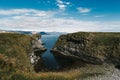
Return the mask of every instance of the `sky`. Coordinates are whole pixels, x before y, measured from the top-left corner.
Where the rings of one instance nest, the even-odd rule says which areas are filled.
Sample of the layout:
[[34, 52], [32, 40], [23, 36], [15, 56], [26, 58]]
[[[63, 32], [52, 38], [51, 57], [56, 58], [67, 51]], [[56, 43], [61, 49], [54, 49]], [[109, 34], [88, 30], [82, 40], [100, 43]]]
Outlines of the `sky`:
[[81, 31], [90, 32], [120, 32], [120, 0], [0, 0], [0, 29], [5, 30], [16, 30], [31, 31], [35, 31], [60, 32], [67, 32], [69, 33]]

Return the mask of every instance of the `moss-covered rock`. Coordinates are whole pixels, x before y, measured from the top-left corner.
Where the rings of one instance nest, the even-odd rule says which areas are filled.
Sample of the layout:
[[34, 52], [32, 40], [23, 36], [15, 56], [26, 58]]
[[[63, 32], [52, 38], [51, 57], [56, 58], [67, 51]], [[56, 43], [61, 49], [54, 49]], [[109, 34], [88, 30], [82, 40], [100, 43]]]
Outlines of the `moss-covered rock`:
[[120, 64], [119, 61], [120, 63], [120, 33], [103, 33], [97, 32], [99, 33], [95, 32], [77, 32], [79, 33], [74, 33], [65, 35], [61, 35], [54, 46], [51, 51], [55, 54], [55, 55], [64, 57], [68, 58], [69, 57], [71, 59], [76, 59], [91, 63], [97, 64], [101, 64], [105, 62], [110, 63], [112, 63], [116, 65]]

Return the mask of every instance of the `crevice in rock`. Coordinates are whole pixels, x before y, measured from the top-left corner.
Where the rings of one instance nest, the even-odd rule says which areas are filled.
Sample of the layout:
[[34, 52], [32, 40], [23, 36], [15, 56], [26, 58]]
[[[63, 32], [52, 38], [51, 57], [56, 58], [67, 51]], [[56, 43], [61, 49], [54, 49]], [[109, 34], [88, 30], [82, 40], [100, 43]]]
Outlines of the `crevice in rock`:
[[117, 65], [114, 67], [120, 70], [120, 65]]

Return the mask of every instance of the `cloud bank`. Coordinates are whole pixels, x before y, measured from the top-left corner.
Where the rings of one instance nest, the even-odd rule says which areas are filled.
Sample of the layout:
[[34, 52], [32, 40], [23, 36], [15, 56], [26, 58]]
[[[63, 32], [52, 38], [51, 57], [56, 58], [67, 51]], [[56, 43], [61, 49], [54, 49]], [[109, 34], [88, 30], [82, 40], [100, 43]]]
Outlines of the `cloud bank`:
[[[120, 32], [120, 21], [112, 21], [108, 22], [98, 21], [85, 21], [79, 20], [68, 18], [69, 19], [65, 18], [56, 18], [55, 15], [58, 14], [58, 13], [50, 11], [43, 11], [32, 9], [10, 9], [8, 10], [0, 10], [0, 29], [11, 30], [17, 30], [34, 31], [46, 31], [50, 32], [54, 31], [61, 32], [69, 32], [67, 33], [82, 31], [100, 32]], [[85, 12], [84, 10], [83, 12]], [[86, 11], [87, 13], [87, 10]]]

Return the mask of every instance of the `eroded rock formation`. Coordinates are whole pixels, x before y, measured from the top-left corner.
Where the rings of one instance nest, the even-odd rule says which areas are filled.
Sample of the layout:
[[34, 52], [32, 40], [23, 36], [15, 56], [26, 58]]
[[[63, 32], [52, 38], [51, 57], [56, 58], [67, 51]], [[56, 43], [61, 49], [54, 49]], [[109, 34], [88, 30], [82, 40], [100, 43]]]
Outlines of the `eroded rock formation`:
[[80, 61], [78, 60], [82, 61], [81, 60], [88, 63], [96, 64], [111, 63], [115, 65], [120, 65], [120, 33], [102, 33], [86, 32], [79, 32], [77, 33], [69, 34], [65, 35], [61, 35], [54, 46], [51, 51], [52, 51], [55, 56], [68, 59], [72, 61], [75, 60]]
[[41, 36], [42, 35], [35, 34], [31, 36], [32, 52], [30, 56], [31, 62], [33, 64], [34, 68], [35, 71], [38, 72], [45, 68], [44, 62], [43, 61], [41, 57], [41, 54], [47, 50], [43, 45], [42, 41], [40, 40]]

